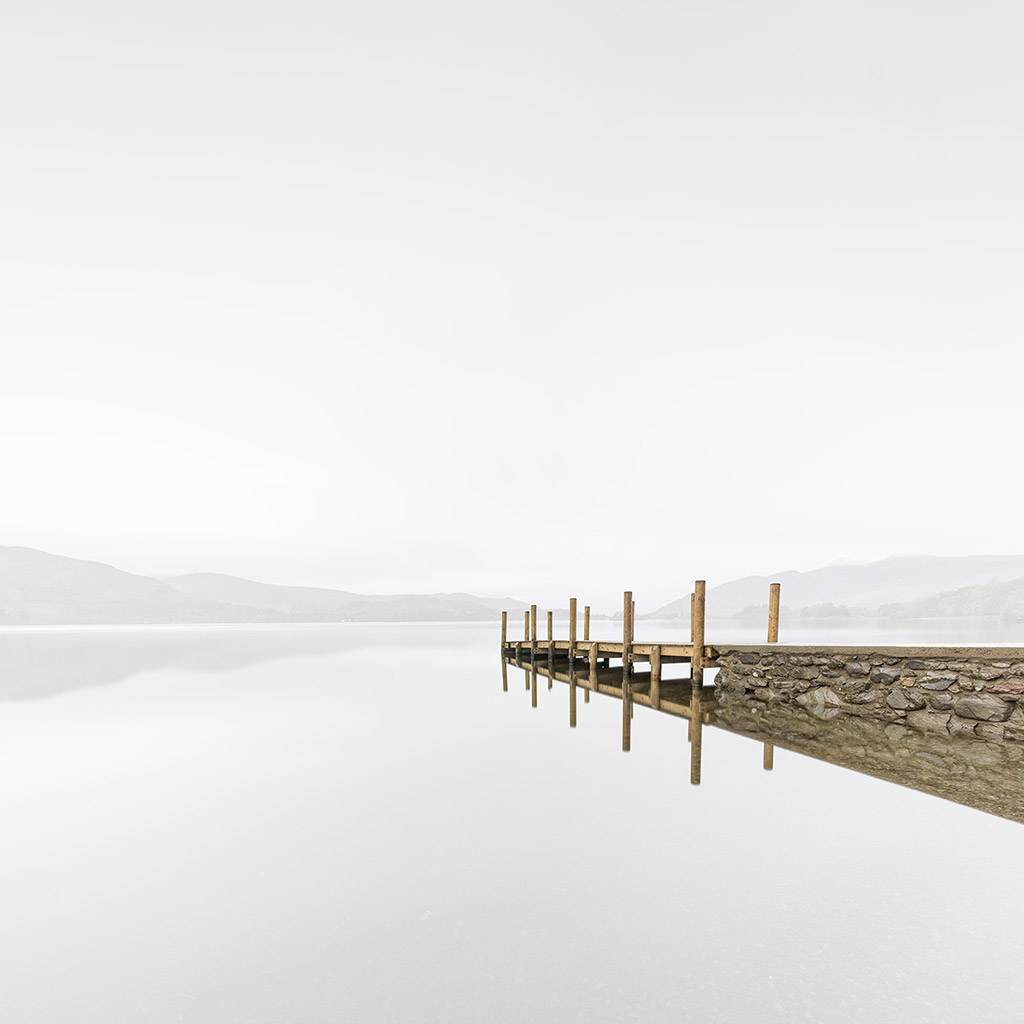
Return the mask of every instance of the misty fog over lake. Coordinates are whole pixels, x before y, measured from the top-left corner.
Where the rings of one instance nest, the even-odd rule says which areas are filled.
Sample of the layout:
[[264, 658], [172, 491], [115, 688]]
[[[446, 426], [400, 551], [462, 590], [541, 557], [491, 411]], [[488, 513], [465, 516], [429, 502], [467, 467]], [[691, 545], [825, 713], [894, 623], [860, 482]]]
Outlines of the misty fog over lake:
[[[1024, 850], [1022, 825], [780, 749], [773, 772], [762, 772], [760, 745], [717, 729], [705, 733], [703, 785], [689, 785], [685, 723], [638, 708], [629, 755], [618, 750], [619, 705], [600, 696], [580, 707], [578, 728], [567, 729], [565, 686], [543, 687], [535, 711], [516, 669], [502, 693], [496, 626], [470, 623], [1, 630], [0, 776], [3, 1018], [45, 1024], [126, 1020], [275, 1022], [360, 1021], [905, 1021], [1010, 1020], [1022, 1002], [1019, 862]], [[891, 640], [891, 634], [868, 624], [833, 637], [848, 642]], [[1013, 640], [989, 622], [978, 641]], [[660, 622], [649, 628], [668, 639], [683, 627]], [[614, 623], [595, 623], [595, 635], [614, 636]], [[930, 633], [903, 640], [964, 639]]]

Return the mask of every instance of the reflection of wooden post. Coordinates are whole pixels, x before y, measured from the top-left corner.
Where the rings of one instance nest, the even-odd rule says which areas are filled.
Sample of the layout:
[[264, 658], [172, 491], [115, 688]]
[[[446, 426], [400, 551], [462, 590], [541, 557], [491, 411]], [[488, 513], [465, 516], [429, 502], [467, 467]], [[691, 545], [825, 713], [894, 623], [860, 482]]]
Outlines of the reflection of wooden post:
[[699, 786], [701, 779], [702, 727], [701, 692], [701, 684], [695, 681], [692, 686], [691, 700], [690, 737], [691, 750], [690, 771], [690, 783]]
[[576, 710], [577, 706], [576, 681], [576, 672], [575, 661], [571, 661], [569, 669], [569, 722], [570, 728], [576, 728]]
[[[553, 686], [554, 666], [554, 643], [549, 641], [548, 648], [548, 689], [551, 690]], [[551, 612], [548, 613], [549, 629], [549, 637], [551, 629]]]
[[508, 688], [507, 665], [506, 659], [503, 656], [501, 660], [502, 674], [502, 686], [503, 692], [507, 692]]
[[651, 672], [650, 695], [651, 704], [654, 709], [660, 709], [660, 688], [661, 666], [661, 650], [660, 646], [656, 646], [651, 649], [650, 662]]
[[[769, 643], [778, 643], [780, 608], [780, 583], [771, 583], [770, 588], [768, 623], [768, 634], [767, 638]], [[763, 746], [763, 769], [769, 771], [773, 769], [773, 761], [774, 749], [773, 744], [765, 742]]]
[[507, 639], [507, 611], [502, 611], [501, 616], [501, 644], [502, 654], [504, 655]]
[[768, 643], [778, 642], [780, 607], [780, 583], [771, 583], [770, 588], [768, 630]]
[[583, 633], [583, 641], [587, 643], [590, 639], [590, 606], [584, 606]]
[[623, 608], [622, 681], [622, 751], [630, 751], [631, 735], [631, 689], [630, 685], [631, 635], [632, 594], [628, 591], [624, 593]]
[[693, 651], [691, 665], [691, 678], [695, 687], [703, 682], [704, 662], [705, 630], [705, 596], [706, 586], [705, 581], [701, 580], [695, 582], [693, 605], [694, 612], [692, 624], [692, 639]]
[[531, 705], [533, 708], [537, 708], [537, 672], [536, 663], [533, 662], [530, 674], [531, 694]]

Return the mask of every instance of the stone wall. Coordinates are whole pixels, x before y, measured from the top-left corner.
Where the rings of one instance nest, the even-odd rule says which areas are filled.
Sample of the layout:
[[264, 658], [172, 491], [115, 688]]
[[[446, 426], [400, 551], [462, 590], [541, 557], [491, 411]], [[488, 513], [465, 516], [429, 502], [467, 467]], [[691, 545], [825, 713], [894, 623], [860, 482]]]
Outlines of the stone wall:
[[715, 649], [715, 663], [721, 666], [714, 683], [723, 693], [744, 693], [767, 704], [797, 702], [821, 719], [845, 713], [930, 731], [1024, 741], [1024, 648], [847, 647], [821, 648], [775, 644], [739, 646]]

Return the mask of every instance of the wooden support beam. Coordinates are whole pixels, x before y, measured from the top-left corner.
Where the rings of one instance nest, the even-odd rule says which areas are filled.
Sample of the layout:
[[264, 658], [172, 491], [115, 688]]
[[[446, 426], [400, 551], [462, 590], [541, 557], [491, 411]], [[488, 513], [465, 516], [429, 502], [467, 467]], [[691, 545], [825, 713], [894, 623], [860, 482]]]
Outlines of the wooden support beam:
[[694, 634], [693, 629], [693, 625], [695, 614], [695, 594], [691, 591], [690, 616], [690, 642], [693, 643]]
[[502, 654], [504, 652], [507, 641], [507, 611], [502, 611], [501, 616], [501, 642]]
[[530, 613], [528, 609], [524, 611], [524, 642], [528, 642], [529, 640]]
[[530, 636], [531, 642], [535, 645], [537, 638], [537, 605], [533, 604], [530, 609], [530, 623], [531, 629]]
[[590, 639], [590, 606], [585, 604], [584, 608], [583, 631], [583, 641], [587, 643]]
[[692, 637], [693, 651], [691, 665], [691, 678], [695, 687], [703, 682], [703, 678], [705, 659], [705, 604], [706, 584], [704, 580], [695, 581], [693, 601]]
[[547, 613], [547, 638], [549, 642], [553, 640], [553, 612], [549, 610]]
[[568, 656], [571, 662], [575, 658], [576, 638], [577, 616], [577, 598], [569, 598], [569, 637]]

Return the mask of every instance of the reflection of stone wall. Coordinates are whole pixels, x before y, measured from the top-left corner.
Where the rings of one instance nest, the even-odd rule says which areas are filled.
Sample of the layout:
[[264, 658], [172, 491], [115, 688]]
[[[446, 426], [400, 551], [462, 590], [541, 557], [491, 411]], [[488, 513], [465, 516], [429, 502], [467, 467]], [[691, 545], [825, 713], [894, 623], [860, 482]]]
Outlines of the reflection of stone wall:
[[[815, 717], [795, 703], [759, 700], [749, 693], [722, 692], [711, 715], [711, 724], [776, 746], [1024, 823], [1024, 745], [909, 729], [903, 722], [883, 722], [871, 718], [840, 715], [826, 719]], [[766, 688], [757, 688], [762, 696]]]
[[723, 692], [744, 693], [766, 703], [797, 702], [822, 719], [843, 713], [900, 723], [922, 730], [955, 734], [964, 733], [991, 739], [1024, 739], [1024, 650], [992, 648], [838, 648], [819, 650], [771, 645], [716, 650], [716, 662], [722, 667], [714, 682]]

